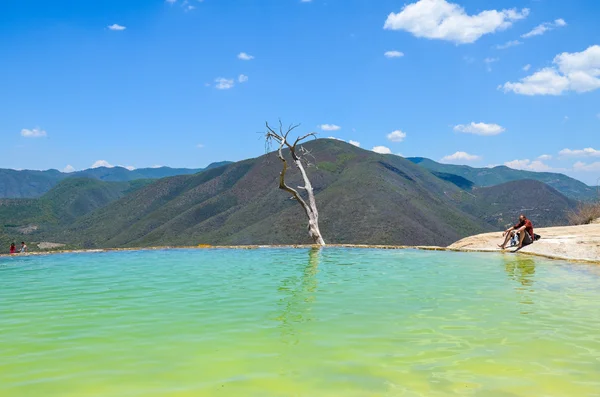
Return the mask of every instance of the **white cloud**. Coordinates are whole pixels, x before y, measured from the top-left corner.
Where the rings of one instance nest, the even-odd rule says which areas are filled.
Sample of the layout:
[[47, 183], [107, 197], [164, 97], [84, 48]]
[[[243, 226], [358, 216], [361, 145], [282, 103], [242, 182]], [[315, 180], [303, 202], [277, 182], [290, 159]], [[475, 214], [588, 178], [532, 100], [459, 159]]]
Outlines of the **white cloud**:
[[321, 130], [326, 131], [337, 131], [341, 129], [341, 127], [337, 125], [333, 124], [323, 124], [319, 126], [318, 126]]
[[481, 156], [469, 154], [469, 153], [458, 151], [451, 155], [448, 155], [442, 158], [440, 161], [446, 163], [456, 163], [472, 161], [476, 161], [481, 159]]
[[114, 31], [122, 31], [126, 29], [126, 27], [118, 24], [115, 24], [108, 26], [108, 29]]
[[573, 166], [574, 171], [595, 172], [600, 172], [600, 162], [596, 162], [590, 163], [589, 164], [579, 161], [580, 162], [576, 162]]
[[545, 172], [554, 170], [551, 167], [539, 160], [532, 161], [528, 159], [522, 160], [515, 160], [504, 163], [507, 167], [520, 170], [524, 170], [540, 172]]
[[520, 36], [523, 38], [529, 38], [535, 36], [542, 35], [546, 32], [554, 29], [558, 27], [563, 27], [567, 25], [563, 19], [557, 19], [553, 22], [549, 22], [543, 23], [537, 26], [529, 32]]
[[524, 43], [518, 40], [512, 40], [503, 44], [494, 46], [497, 49], [506, 49], [515, 46], [523, 44]]
[[76, 171], [76, 169], [71, 165], [67, 165], [62, 171], [62, 172], [67, 173], [71, 173]]
[[540, 156], [539, 155], [538, 160], [542, 160], [542, 161], [546, 160], [550, 160], [554, 157], [553, 156], [546, 154], [544, 154]]
[[497, 135], [505, 131], [505, 128], [497, 124], [489, 124], [481, 122], [479, 123], [471, 122], [470, 124], [464, 125], [456, 125], [453, 129], [457, 132], [468, 133], [478, 135], [486, 136], [490, 136]]
[[123, 166], [121, 167], [128, 169], [126, 170], [132, 171], [136, 169], [136, 167], [132, 166]]
[[105, 160], [99, 160], [95, 162], [94, 162], [90, 168], [93, 168], [91, 169], [102, 167], [112, 168], [115, 167]]
[[526, 77], [515, 83], [508, 82], [498, 88], [507, 92], [511, 91], [518, 94], [525, 95], [560, 95], [566, 92], [571, 91], [581, 93], [595, 90], [600, 88], [600, 45], [594, 45], [581, 52], [575, 53], [563, 53], [556, 56], [553, 61], [554, 66], [544, 68], [531, 75]]
[[388, 51], [384, 53], [384, 56], [388, 58], [396, 58], [403, 57], [404, 55], [404, 53], [399, 51], [393, 50], [392, 51]]
[[383, 146], [376, 146], [372, 148], [372, 151], [381, 154], [392, 154], [392, 152], [389, 147]]
[[21, 132], [21, 136], [28, 138], [36, 138], [47, 137], [47, 133], [45, 130], [41, 129], [38, 127], [31, 129], [22, 129]]
[[248, 54], [244, 52], [242, 52], [237, 55], [238, 59], [246, 61], [250, 61], [250, 60], [254, 59], [254, 56]]
[[401, 131], [402, 130], [395, 130], [387, 135], [387, 139], [393, 142], [401, 142], [405, 139], [407, 135], [406, 133]]
[[451, 41], [460, 44], [472, 43], [478, 40], [483, 35], [506, 29], [511, 26], [513, 22], [525, 18], [529, 13], [529, 9], [519, 11], [515, 9], [501, 10], [487, 10], [475, 15], [468, 15], [460, 5], [451, 3], [445, 0], [420, 0], [414, 3], [406, 5], [400, 13], [390, 13], [385, 23], [384, 29], [395, 30], [405, 30], [418, 37]]
[[565, 148], [559, 152], [559, 155], [563, 157], [600, 157], [600, 150], [597, 150], [593, 148], [588, 148], [572, 150], [567, 148]]
[[215, 79], [216, 84], [215, 87], [220, 90], [224, 90], [233, 88], [234, 86], [234, 80], [232, 79], [228, 79], [221, 77]]
[[238, 78], [238, 82], [243, 83], [248, 81], [248, 76], [244, 75], [245, 74], [240, 74]]
[[522, 69], [523, 71], [527, 71], [532, 67], [530, 66], [532, 65], [529, 64], [525, 65]]

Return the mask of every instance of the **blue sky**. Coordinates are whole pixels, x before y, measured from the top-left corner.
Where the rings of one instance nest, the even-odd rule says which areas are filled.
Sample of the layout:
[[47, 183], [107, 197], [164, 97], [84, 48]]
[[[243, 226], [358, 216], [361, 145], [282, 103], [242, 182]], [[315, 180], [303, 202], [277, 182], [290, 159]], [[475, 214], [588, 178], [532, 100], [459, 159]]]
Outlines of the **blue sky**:
[[600, 2], [593, 0], [406, 0], [309, 0], [131, 0], [73, 1], [22, 0], [0, 2], [0, 137], [4, 145], [0, 167], [24, 169], [85, 169], [96, 163], [140, 167], [156, 166], [201, 167], [215, 161], [238, 160], [263, 154], [264, 146], [256, 132], [262, 131], [265, 120], [302, 123], [302, 129], [359, 143], [363, 148], [475, 166], [507, 164], [518, 169], [561, 171], [593, 185], [600, 176], [600, 25]]

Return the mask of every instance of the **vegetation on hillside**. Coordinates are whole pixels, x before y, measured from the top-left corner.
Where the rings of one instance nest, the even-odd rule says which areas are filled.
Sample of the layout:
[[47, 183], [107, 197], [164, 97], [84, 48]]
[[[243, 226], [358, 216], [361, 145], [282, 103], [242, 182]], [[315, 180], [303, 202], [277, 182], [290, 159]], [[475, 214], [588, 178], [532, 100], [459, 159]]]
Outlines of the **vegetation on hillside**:
[[595, 201], [597, 202], [580, 203], [575, 210], [569, 212], [568, 217], [569, 221], [571, 225], [580, 225], [589, 224], [599, 219], [600, 219], [600, 201]]
[[114, 182], [122, 182], [149, 179], [157, 179], [179, 175], [191, 175], [206, 170], [222, 166], [231, 163], [223, 160], [223, 162], [213, 163], [204, 169], [193, 169], [164, 167], [152, 168], [144, 168], [132, 170], [121, 167], [101, 167], [79, 171], [71, 173], [65, 173], [54, 170], [41, 171], [0, 169], [0, 198], [39, 198], [63, 180], [73, 178], [88, 178], [105, 181]]

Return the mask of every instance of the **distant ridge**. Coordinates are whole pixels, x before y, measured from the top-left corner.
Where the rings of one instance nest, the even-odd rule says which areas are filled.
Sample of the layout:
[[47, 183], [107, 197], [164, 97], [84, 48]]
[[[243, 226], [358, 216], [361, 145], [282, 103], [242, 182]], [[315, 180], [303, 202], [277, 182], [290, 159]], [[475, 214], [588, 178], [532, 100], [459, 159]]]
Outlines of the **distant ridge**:
[[408, 160], [433, 172], [451, 174], [461, 177], [471, 182], [476, 186], [487, 187], [502, 184], [508, 182], [527, 179], [540, 181], [552, 187], [568, 197], [577, 200], [590, 200], [597, 197], [597, 191], [595, 187], [588, 186], [582, 182], [575, 179], [559, 173], [538, 172], [519, 170], [514, 169], [504, 166], [498, 166], [491, 168], [476, 168], [464, 165], [441, 164], [425, 157], [409, 157]]
[[98, 167], [70, 173], [66, 173], [53, 169], [44, 171], [0, 169], [0, 198], [33, 198], [40, 197], [66, 178], [79, 178], [83, 177], [112, 182], [121, 182], [146, 179], [157, 179], [179, 175], [189, 175], [229, 164], [229, 160], [210, 164], [205, 168], [192, 169], [163, 167], [151, 168], [143, 168], [131, 170], [121, 167]]

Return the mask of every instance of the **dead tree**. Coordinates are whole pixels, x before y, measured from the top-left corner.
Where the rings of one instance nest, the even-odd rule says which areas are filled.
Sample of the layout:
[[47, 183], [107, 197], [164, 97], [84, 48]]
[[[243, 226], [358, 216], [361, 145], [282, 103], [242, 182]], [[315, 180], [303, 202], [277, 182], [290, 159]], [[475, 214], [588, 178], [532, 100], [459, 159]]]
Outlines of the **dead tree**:
[[[315, 244], [325, 247], [325, 242], [319, 229], [318, 218], [319, 216], [312, 186], [305, 170], [301, 154], [303, 153], [302, 147], [297, 147], [298, 144], [311, 137], [316, 137], [316, 133], [311, 133], [298, 137], [292, 145], [288, 141], [288, 135], [300, 125], [291, 125], [285, 132], [280, 120], [278, 133], [266, 123], [267, 130], [265, 137], [268, 146], [274, 140], [279, 146], [277, 152], [283, 166], [279, 179], [279, 188], [291, 194], [293, 199], [299, 203], [305, 212], [308, 219], [308, 234]], [[297, 191], [286, 184], [285, 179], [288, 168], [288, 163], [283, 154], [283, 148], [288, 148], [293, 162], [300, 171], [304, 182], [304, 186], [298, 186], [298, 188], [306, 191], [308, 198], [308, 203], [303, 199]]]

